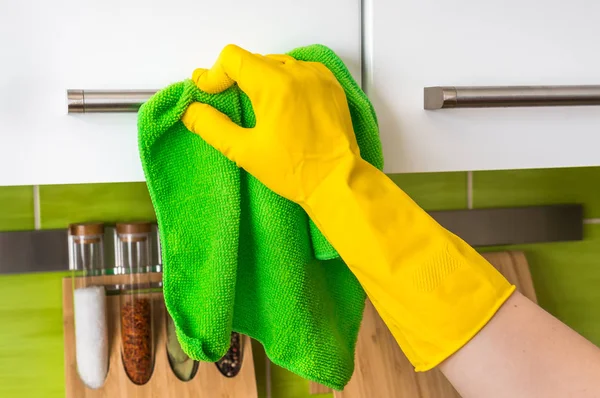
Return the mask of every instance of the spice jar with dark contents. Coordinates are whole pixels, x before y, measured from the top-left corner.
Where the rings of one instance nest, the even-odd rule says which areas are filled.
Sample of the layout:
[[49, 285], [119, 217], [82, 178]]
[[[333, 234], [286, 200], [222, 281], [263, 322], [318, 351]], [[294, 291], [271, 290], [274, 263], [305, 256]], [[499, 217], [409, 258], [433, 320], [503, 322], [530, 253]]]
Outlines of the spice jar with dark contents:
[[228, 351], [223, 358], [220, 359], [216, 364], [217, 367], [222, 374], [227, 377], [233, 377], [237, 375], [240, 371], [242, 364], [242, 351], [243, 347], [242, 340], [243, 336], [236, 332], [232, 332], [231, 337], [230, 343], [230, 347]]
[[115, 272], [127, 275], [127, 283], [120, 286], [120, 308], [122, 359], [125, 371], [132, 382], [139, 385], [143, 385], [149, 381], [153, 371], [154, 363], [154, 341], [153, 298], [149, 271], [151, 263], [150, 244], [151, 223], [123, 223], [117, 224], [115, 233], [116, 261]]

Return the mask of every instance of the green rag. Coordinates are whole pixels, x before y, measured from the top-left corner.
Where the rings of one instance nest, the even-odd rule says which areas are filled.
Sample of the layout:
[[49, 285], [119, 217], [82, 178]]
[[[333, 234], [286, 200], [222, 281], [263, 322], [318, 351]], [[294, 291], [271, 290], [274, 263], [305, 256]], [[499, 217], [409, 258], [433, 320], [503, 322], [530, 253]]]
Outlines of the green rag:
[[[355, 277], [300, 207], [276, 194], [186, 128], [180, 120], [187, 107], [195, 101], [209, 104], [227, 115], [242, 127], [254, 127], [255, 117], [250, 100], [236, 85], [219, 94], [208, 94], [199, 90], [190, 79], [162, 89], [140, 108], [138, 122], [140, 156], [160, 231], [164, 271], [164, 297], [167, 308], [175, 323], [178, 338], [185, 352], [194, 359], [215, 362], [228, 351], [231, 330], [248, 335], [262, 343], [271, 361], [303, 377], [339, 390], [350, 380], [354, 367], [354, 352], [366, 295]], [[345, 90], [356, 136], [363, 158], [379, 168], [384, 165], [375, 112], [369, 101], [335, 53], [321, 44], [294, 49], [288, 54], [299, 60], [321, 62], [331, 70]]]

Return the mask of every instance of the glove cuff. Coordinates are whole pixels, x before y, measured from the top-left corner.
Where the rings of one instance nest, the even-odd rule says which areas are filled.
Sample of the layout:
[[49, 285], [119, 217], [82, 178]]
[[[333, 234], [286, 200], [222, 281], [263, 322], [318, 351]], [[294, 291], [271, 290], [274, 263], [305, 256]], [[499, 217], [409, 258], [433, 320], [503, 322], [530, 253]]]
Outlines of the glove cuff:
[[419, 372], [436, 366], [466, 344], [491, 318], [512, 293], [514, 289], [500, 273], [471, 247], [459, 238], [443, 228], [381, 172], [361, 159], [351, 159], [338, 167], [318, 188], [303, 206], [318, 228], [335, 248], [355, 275], [406, 355]]

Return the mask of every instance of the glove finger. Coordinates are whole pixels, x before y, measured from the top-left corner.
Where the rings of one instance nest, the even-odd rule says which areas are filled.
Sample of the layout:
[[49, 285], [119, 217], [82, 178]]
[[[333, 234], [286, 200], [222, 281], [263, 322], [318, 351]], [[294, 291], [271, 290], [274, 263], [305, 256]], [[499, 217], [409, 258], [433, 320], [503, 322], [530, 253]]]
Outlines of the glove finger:
[[288, 63], [286, 62], [296, 61], [296, 59], [288, 55], [282, 54], [269, 54], [264, 57], [283, 63]]
[[204, 68], [198, 68], [196, 69], [195, 69], [192, 75], [192, 80], [196, 85], [198, 88], [198, 82], [205, 73], [207, 73], [208, 70]]
[[248, 142], [248, 137], [251, 129], [245, 129], [232, 122], [229, 117], [211, 106], [203, 103], [195, 102], [190, 105], [182, 117], [182, 121], [188, 130], [200, 136], [210, 145], [222, 153], [231, 160], [240, 165], [240, 159]]
[[253, 94], [259, 89], [261, 82], [261, 75], [266, 67], [272, 67], [272, 63], [264, 56], [253, 54], [235, 45], [230, 44], [223, 49], [216, 62], [211, 69], [205, 71], [201, 71], [193, 77], [195, 83], [199, 89], [208, 93], [219, 93], [230, 87], [237, 82], [241, 89], [252, 98]]

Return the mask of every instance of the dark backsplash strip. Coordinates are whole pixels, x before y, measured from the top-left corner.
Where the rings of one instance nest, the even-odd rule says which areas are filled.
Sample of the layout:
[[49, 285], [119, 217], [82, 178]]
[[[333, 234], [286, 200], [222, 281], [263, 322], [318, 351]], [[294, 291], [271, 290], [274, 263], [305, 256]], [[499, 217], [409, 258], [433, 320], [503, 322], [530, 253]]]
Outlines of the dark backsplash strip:
[[[0, 232], [0, 274], [9, 274], [39, 272], [64, 271], [69, 271], [68, 238], [66, 229], [55, 229], [53, 230]], [[105, 268], [110, 269], [114, 268], [114, 227], [106, 226], [105, 230], [104, 247]], [[153, 232], [151, 241], [152, 261], [153, 265], [160, 264], [158, 251], [157, 234]], [[156, 232], [156, 225], [153, 230]]]
[[556, 205], [506, 208], [493, 208], [431, 212], [432, 217], [443, 226], [466, 241], [471, 245], [476, 247], [568, 241], [577, 241], [583, 239], [583, 205]]
[[[440, 224], [462, 238], [473, 246], [485, 246], [583, 240], [583, 207], [579, 205], [554, 205], [546, 206], [440, 211], [429, 212]], [[69, 270], [68, 257], [67, 230], [55, 230], [7, 232], [0, 232], [0, 274], [59, 271]], [[108, 227], [105, 234], [105, 261], [107, 269], [114, 267], [114, 251], [113, 228]], [[159, 264], [156, 239], [152, 240], [153, 264]]]

